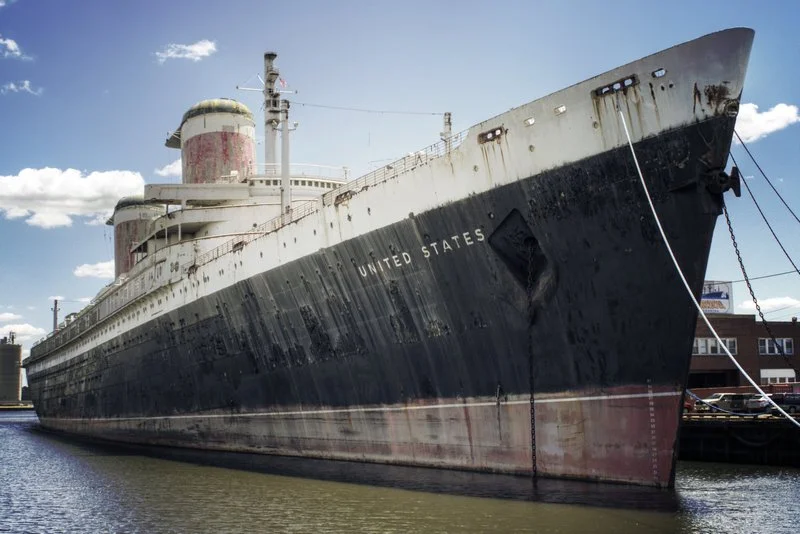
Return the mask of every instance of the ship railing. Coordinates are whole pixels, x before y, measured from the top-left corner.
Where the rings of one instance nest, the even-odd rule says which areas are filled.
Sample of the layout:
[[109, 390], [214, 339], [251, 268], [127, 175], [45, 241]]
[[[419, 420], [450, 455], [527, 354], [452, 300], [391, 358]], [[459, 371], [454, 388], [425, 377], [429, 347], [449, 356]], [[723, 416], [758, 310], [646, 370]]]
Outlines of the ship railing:
[[312, 200], [295, 206], [287, 213], [274, 218], [256, 227], [251, 231], [243, 234], [239, 237], [230, 240], [215, 248], [197, 256], [194, 261], [194, 265], [199, 266], [210, 262], [228, 253], [241, 248], [246, 244], [260, 237], [275, 231], [280, 228], [296, 221], [318, 211], [318, 201]]
[[[134, 300], [157, 288], [157, 281], [151, 270], [158, 264], [163, 262], [166, 254], [162, 249], [148, 259], [139, 262], [134, 268], [137, 272], [131, 271], [127, 277], [119, 278], [104, 288], [92, 303], [79, 312], [73, 321], [54, 331], [32, 345], [32, 348], [45, 343], [44, 349], [48, 352], [62, 345], [71, 341], [118, 311]], [[151, 275], [148, 282], [147, 275]]]
[[[322, 197], [324, 205], [330, 205], [335, 203], [335, 199], [348, 192], [357, 192], [367, 187], [381, 183], [413, 170], [456, 149], [466, 137], [469, 130], [465, 130], [416, 152], [410, 154], [326, 193]], [[283, 227], [318, 211], [319, 207], [317, 201], [309, 201], [293, 208], [290, 212], [276, 217], [256, 227], [253, 231], [238, 238], [233, 239], [215, 248], [196, 257], [193, 265], [200, 266], [214, 260], [262, 236], [273, 232]], [[280, 172], [280, 164], [268, 164], [267, 168]], [[325, 166], [309, 165], [313, 168], [326, 168]], [[327, 167], [333, 170], [337, 167]]]
[[468, 129], [431, 145], [421, 150], [410, 153], [404, 157], [374, 170], [338, 188], [323, 194], [323, 205], [328, 206], [335, 204], [337, 199], [342, 198], [343, 194], [359, 192], [365, 188], [385, 182], [425, 165], [445, 155], [454, 150], [461, 144], [468, 134]]
[[[304, 177], [342, 181], [349, 180], [349, 168], [345, 166], [334, 166], [311, 164], [297, 163], [295, 164], [290, 164], [290, 173], [291, 178]], [[282, 173], [282, 168], [280, 163], [274, 163], [264, 164], [263, 163], [255, 165], [259, 175], [271, 178], [280, 178]]]

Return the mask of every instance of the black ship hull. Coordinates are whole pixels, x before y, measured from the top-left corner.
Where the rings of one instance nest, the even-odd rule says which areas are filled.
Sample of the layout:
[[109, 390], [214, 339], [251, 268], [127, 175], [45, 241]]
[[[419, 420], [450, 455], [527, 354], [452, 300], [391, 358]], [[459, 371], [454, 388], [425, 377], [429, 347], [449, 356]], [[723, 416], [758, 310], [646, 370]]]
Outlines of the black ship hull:
[[[683, 390], [687, 379], [696, 314], [657, 230], [628, 147], [621, 147], [424, 212], [247, 279], [162, 315], [68, 361], [28, 377], [43, 426], [94, 437], [143, 443], [418, 465], [667, 486], [673, 484], [674, 456]], [[722, 115], [639, 141], [634, 147], [663, 225], [695, 295], [699, 295], [722, 196], [707, 179], [725, 166], [735, 119]]]

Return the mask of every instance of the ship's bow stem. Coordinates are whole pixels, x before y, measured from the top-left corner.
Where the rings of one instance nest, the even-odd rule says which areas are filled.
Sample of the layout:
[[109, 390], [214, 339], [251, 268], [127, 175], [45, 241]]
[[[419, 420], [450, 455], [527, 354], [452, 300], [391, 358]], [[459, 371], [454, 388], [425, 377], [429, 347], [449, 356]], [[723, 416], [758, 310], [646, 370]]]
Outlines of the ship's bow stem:
[[[541, 299], [542, 291], [531, 291], [531, 308], [540, 308], [531, 327], [530, 346], [533, 393], [532, 442], [536, 475], [635, 483], [660, 487], [672, 487], [683, 393], [687, 383], [697, 313], [678, 275], [655, 224], [627, 143], [548, 177], [570, 194], [571, 185], [594, 180], [606, 186], [588, 191], [587, 209], [564, 212], [557, 230], [563, 246], [552, 240], [544, 246], [558, 273], [558, 284], [551, 298]], [[736, 185], [725, 172], [753, 34], [750, 30], [735, 28], [684, 45], [677, 51], [686, 58], [684, 78], [674, 81], [668, 76], [641, 81], [636, 91], [620, 92], [594, 104], [610, 137], [619, 138], [622, 127], [619, 109], [633, 134], [633, 146], [666, 234], [696, 299], [700, 295], [716, 220], [721, 211], [723, 192]], [[640, 111], [649, 99], [640, 97], [645, 90], [657, 99], [664, 83], [687, 84], [681, 101], [671, 98], [663, 108], [688, 111], [685, 123], [651, 136], [644, 135], [654, 114]], [[589, 209], [592, 204], [614, 209]], [[695, 76], [689, 85], [685, 76]]]

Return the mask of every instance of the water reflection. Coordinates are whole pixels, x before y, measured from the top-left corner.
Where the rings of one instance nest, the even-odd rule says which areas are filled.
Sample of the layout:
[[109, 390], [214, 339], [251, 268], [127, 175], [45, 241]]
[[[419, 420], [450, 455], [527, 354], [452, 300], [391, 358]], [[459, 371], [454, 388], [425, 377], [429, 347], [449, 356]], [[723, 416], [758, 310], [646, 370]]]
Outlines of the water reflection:
[[766, 524], [771, 532], [780, 532], [787, 523], [779, 503], [761, 502], [760, 488], [768, 487], [780, 494], [800, 491], [798, 470], [786, 470], [784, 475], [757, 468], [732, 470], [731, 466], [711, 467], [707, 464], [681, 464], [678, 487], [674, 493], [644, 488], [540, 479], [535, 485], [527, 478], [346, 462], [314, 461], [256, 455], [94, 444], [67, 439], [38, 431], [35, 418], [24, 421], [6, 419], [0, 412], [0, 479], [13, 481], [10, 486], [0, 486], [0, 531], [53, 532], [599, 532], [759, 532]]

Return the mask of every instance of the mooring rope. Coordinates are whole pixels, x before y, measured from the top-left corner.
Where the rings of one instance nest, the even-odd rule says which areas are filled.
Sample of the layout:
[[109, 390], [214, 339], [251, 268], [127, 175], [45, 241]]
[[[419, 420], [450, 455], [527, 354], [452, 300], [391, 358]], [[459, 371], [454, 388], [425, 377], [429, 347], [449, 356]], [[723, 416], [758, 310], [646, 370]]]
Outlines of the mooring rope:
[[618, 109], [619, 114], [640, 181], [660, 234], [674, 265], [689, 296], [709, 330], [716, 339], [719, 345], [737, 368], [757, 391], [765, 398], [783, 415], [800, 429], [800, 422], [786, 412], [765, 393], [736, 360], [711, 324], [694, 295], [674, 254], [656, 211], [639, 164], [622, 110]]

